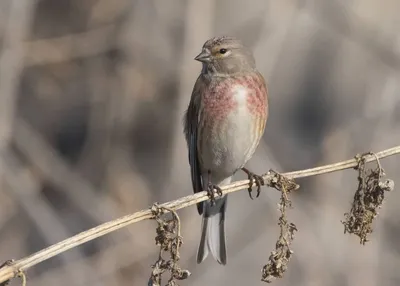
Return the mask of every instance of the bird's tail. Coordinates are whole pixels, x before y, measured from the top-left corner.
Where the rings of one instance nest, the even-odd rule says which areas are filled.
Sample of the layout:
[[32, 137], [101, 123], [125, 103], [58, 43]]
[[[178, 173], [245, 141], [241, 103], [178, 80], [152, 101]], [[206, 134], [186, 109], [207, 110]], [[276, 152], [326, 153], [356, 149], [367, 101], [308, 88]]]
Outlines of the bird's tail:
[[227, 194], [224, 197], [216, 199], [214, 205], [211, 205], [211, 202], [207, 201], [203, 204], [204, 207], [203, 212], [201, 236], [200, 243], [197, 254], [197, 263], [201, 263], [207, 256], [210, 251], [214, 259], [220, 264], [225, 265], [227, 261], [226, 249], [225, 232], [225, 214], [227, 203]]

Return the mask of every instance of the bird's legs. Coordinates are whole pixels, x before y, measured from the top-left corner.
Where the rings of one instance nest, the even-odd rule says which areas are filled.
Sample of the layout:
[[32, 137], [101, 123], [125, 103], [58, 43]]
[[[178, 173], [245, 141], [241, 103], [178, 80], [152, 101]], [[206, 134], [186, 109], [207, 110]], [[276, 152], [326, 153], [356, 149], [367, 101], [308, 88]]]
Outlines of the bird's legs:
[[[216, 204], [215, 203], [215, 198], [216, 198], [215, 194], [219, 195], [217, 196], [221, 196], [223, 195], [222, 190], [220, 187], [214, 184], [212, 184], [210, 179], [211, 175], [210, 171], [208, 171], [208, 177], [207, 192], [210, 199], [212, 205]], [[214, 189], [216, 189], [216, 193], [214, 193]]]
[[[264, 180], [262, 176], [254, 174], [254, 173], [243, 167], [243, 168], [240, 169], [245, 172], [248, 176], [248, 178], [250, 181], [254, 180], [255, 184], [257, 187], [257, 193], [256, 198], [258, 198], [260, 194], [260, 190], [262, 185], [264, 185]], [[252, 192], [252, 187], [249, 187], [248, 190], [250, 198], [253, 199]]]

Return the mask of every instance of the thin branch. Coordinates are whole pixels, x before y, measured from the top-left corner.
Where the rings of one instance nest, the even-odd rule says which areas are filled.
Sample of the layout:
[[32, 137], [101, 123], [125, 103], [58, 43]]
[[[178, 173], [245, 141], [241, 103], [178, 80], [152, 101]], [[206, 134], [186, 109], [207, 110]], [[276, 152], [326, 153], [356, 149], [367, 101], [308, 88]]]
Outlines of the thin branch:
[[[21, 206], [23, 210], [34, 223], [37, 229], [43, 236], [47, 243], [54, 243], [65, 237], [70, 235], [67, 229], [59, 219], [57, 213], [41, 196], [39, 182], [28, 172], [24, 168], [15, 156], [8, 152], [7, 157], [7, 164], [9, 167], [4, 170], [5, 179], [10, 188], [6, 188]], [[94, 272], [92, 264], [88, 264], [72, 271], [66, 271], [69, 282], [77, 283], [85, 278], [88, 274]], [[78, 249], [74, 249], [70, 252], [66, 252], [65, 256], [61, 256], [63, 264], [69, 264], [78, 259], [84, 259], [84, 254]], [[100, 280], [95, 285], [103, 285]]]
[[[0, 283], [4, 282], [15, 277], [21, 272], [41, 262], [49, 259], [70, 249], [114, 231], [140, 221], [154, 218], [151, 209], [146, 209], [103, 224], [76, 235], [29, 256], [11, 263], [7, 263], [4, 267], [0, 269]], [[283, 173], [282, 175], [291, 179], [301, 178], [319, 175], [356, 167], [358, 163], [356, 159], [351, 159], [346, 161], [314, 168], [298, 171]], [[160, 207], [167, 208], [174, 210], [178, 210], [190, 206], [208, 199], [207, 192], [201, 192], [169, 202], [159, 205]], [[400, 146], [397, 146], [365, 157], [365, 161], [368, 162], [394, 155], [400, 153]], [[224, 194], [230, 193], [249, 188], [250, 180], [241, 180], [221, 188]], [[271, 186], [274, 174], [268, 173], [263, 176], [265, 185]]]
[[[84, 178], [60, 157], [60, 154], [44, 139], [42, 135], [27, 122], [20, 118], [16, 118], [14, 125], [14, 132], [13, 137], [14, 143], [18, 150], [29, 162], [37, 173], [45, 179], [49, 181], [54, 185], [62, 190], [69, 200], [93, 221], [95, 225], [100, 224], [125, 214], [120, 211], [116, 203], [111, 199], [105, 196], [100, 195], [90, 182]], [[124, 231], [116, 233], [110, 238], [113, 244], [122, 244], [128, 240], [134, 245], [140, 248], [144, 247], [143, 242], [127, 227]], [[86, 207], [91, 204], [90, 208]], [[82, 284], [84, 280], [79, 283]]]

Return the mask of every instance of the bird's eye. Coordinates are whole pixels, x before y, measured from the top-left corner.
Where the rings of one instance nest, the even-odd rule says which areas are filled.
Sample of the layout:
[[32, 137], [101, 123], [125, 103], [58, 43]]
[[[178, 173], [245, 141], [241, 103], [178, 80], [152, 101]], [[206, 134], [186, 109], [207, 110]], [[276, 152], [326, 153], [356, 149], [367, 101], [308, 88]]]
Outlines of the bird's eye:
[[227, 49], [221, 48], [219, 51], [220, 54], [225, 54], [227, 51]]

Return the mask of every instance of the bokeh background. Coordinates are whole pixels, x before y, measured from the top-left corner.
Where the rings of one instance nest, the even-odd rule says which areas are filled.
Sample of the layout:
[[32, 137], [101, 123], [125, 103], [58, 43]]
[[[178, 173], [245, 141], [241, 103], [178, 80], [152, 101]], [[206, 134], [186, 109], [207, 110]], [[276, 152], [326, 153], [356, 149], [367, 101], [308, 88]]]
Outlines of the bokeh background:
[[[263, 141], [248, 166], [256, 172], [297, 170], [347, 159], [365, 151], [378, 151], [400, 143], [400, 0], [281, 0], [277, 1], [203, 0], [137, 0], [1, 0], [0, 5], [0, 184], [0, 260], [23, 257], [70, 236], [106, 221], [146, 208], [154, 202], [165, 202], [191, 193], [189, 169], [181, 121], [201, 65], [193, 60], [206, 39], [216, 35], [227, 34], [239, 37], [254, 51], [258, 67], [269, 83], [270, 99], [270, 115]], [[298, 180], [302, 187], [293, 197], [293, 207], [288, 216], [300, 229], [293, 244], [294, 255], [284, 279], [276, 280], [273, 285], [400, 285], [400, 226], [399, 195], [397, 191], [390, 194], [374, 226], [374, 232], [366, 246], [361, 246], [356, 237], [344, 234], [340, 221], [349, 208], [357, 183], [355, 170]], [[184, 244], [181, 251], [181, 266], [192, 271], [192, 276], [181, 285], [260, 285], [261, 268], [267, 261], [278, 235], [278, 192], [266, 189], [258, 200], [251, 201], [245, 191], [231, 195], [227, 220], [228, 264], [223, 268], [210, 258], [200, 265], [195, 264], [201, 221], [194, 206], [180, 211], [183, 227]], [[27, 272], [28, 285], [146, 285], [151, 271], [150, 265], [157, 260], [158, 250], [154, 244], [155, 222], [146, 220], [74, 249], [34, 267]], [[400, 157], [391, 157], [382, 162], [388, 176], [397, 182], [400, 169]], [[16, 279], [11, 285], [20, 285]]]

